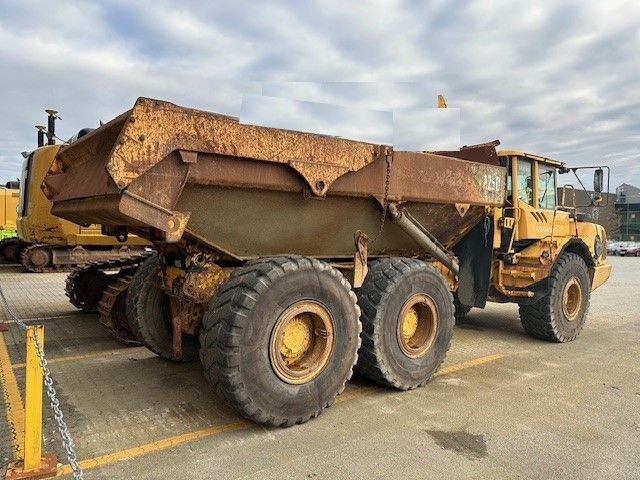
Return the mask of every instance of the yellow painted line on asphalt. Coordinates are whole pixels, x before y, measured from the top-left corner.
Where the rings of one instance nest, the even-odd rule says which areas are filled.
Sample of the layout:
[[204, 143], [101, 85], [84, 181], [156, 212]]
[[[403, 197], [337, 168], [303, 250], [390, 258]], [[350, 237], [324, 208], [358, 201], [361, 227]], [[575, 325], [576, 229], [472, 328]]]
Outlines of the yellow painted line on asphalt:
[[[474, 367], [497, 360], [505, 356], [499, 353], [489, 355], [454, 364], [442, 368], [434, 374], [434, 378], [450, 374], [462, 370]], [[336, 403], [339, 403], [367, 395], [376, 391], [381, 391], [379, 387], [373, 386], [366, 386], [368, 387], [353, 388], [346, 390], [336, 399]]]
[[377, 386], [367, 386], [365, 387], [354, 387], [346, 390], [336, 398], [336, 403], [341, 403], [373, 393], [377, 391], [381, 391], [381, 388]]
[[[137, 457], [156, 451], [174, 447], [191, 441], [251, 427], [256, 424], [247, 420], [242, 420], [235, 422], [194, 431], [170, 437], [131, 448], [79, 461], [82, 470], [86, 470]], [[505, 355], [497, 353], [444, 367], [434, 375], [441, 376], [490, 362], [503, 357]], [[372, 386], [368, 387], [357, 387], [347, 390], [337, 397], [336, 404], [364, 396], [368, 394], [381, 391], [380, 387]], [[72, 469], [68, 463], [58, 468], [56, 476], [60, 476], [72, 473]]]
[[434, 376], [437, 377], [449, 374], [465, 369], [474, 367], [490, 362], [497, 360], [504, 357], [504, 355], [500, 353], [489, 355], [473, 359], [441, 368]]
[[[65, 356], [55, 357], [47, 360], [47, 364], [52, 364], [78, 360], [97, 358], [138, 351], [144, 347], [125, 347], [116, 349], [82, 354]], [[21, 368], [25, 367], [25, 363], [16, 363], [12, 365], [13, 369]]]
[[[170, 448], [191, 441], [220, 434], [247, 428], [253, 425], [253, 423], [245, 420], [208, 428], [170, 437], [146, 444], [80, 461], [79, 464], [83, 470], [89, 469], [127, 459], [134, 458], [155, 451]], [[58, 468], [56, 476], [60, 476], [72, 473], [70, 465], [66, 464]]]
[[5, 340], [4, 334], [0, 332], [0, 375], [5, 403], [5, 411], [8, 422], [9, 431], [11, 431], [13, 452], [16, 458], [22, 458], [24, 449], [23, 441], [24, 437], [24, 424], [25, 412], [16, 378], [13, 371]]

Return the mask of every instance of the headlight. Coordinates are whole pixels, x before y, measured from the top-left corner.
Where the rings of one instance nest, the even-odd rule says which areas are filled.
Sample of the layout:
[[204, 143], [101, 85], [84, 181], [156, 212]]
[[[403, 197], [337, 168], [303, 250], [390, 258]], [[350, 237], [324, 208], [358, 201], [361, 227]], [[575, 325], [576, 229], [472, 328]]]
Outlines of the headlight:
[[600, 239], [600, 237], [596, 235], [594, 243], [594, 250], [596, 257], [601, 257], [603, 253], [604, 249], [603, 243]]

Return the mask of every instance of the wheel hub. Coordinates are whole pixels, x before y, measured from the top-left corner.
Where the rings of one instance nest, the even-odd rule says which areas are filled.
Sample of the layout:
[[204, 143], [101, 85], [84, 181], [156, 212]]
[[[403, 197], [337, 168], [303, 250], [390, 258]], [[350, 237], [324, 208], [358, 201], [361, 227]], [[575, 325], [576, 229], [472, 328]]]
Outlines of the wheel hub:
[[284, 328], [280, 352], [287, 364], [293, 363], [299, 359], [310, 347], [313, 335], [313, 318], [308, 314], [300, 314], [291, 319]]
[[437, 308], [433, 299], [429, 296], [425, 294], [415, 294], [406, 301], [401, 310], [398, 319], [396, 332], [398, 344], [403, 354], [410, 358], [418, 358], [426, 354], [434, 342], [438, 328], [439, 320]]
[[582, 299], [583, 297], [581, 285], [576, 277], [572, 277], [566, 284], [563, 290], [563, 299], [562, 304], [563, 312], [568, 321], [573, 321], [577, 319], [582, 303]]
[[305, 300], [293, 304], [282, 313], [276, 322], [271, 335], [269, 351], [271, 366], [280, 379], [291, 384], [300, 384], [308, 382], [320, 374], [328, 362], [333, 349], [334, 339], [334, 324], [330, 312], [318, 302]]
[[49, 253], [43, 248], [37, 248], [32, 251], [29, 259], [32, 264], [37, 267], [44, 267], [48, 265], [50, 260]]

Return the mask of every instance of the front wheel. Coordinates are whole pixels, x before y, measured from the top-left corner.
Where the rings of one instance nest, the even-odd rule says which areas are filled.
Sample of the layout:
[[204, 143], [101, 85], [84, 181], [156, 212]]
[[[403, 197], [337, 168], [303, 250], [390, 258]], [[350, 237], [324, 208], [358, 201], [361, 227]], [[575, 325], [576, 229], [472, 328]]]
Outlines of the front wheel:
[[545, 296], [532, 305], [521, 305], [519, 309], [520, 317], [523, 328], [531, 336], [549, 341], [560, 342], [568, 342], [576, 339], [586, 320], [590, 297], [590, 283], [588, 269], [583, 259], [575, 253], [566, 252], [561, 254], [552, 268], [548, 281], [548, 289]]

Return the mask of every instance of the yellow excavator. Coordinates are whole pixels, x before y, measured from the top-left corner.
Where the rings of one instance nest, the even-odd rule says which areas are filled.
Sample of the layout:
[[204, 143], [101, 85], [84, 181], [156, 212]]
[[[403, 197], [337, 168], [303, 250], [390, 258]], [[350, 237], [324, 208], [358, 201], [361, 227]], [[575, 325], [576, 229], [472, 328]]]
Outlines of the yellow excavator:
[[[100, 225], [79, 225], [60, 218], [51, 214], [51, 203], [41, 190], [41, 184], [62, 144], [55, 143], [55, 120], [59, 118], [54, 110], [45, 110], [48, 114], [48, 127], [38, 126], [38, 147], [30, 153], [25, 153], [19, 190], [11, 189], [10, 199], [2, 211], [15, 212], [13, 218], [13, 230], [17, 229], [17, 235], [0, 241], [0, 260], [4, 262], [20, 262], [28, 272], [49, 272], [73, 269], [67, 280], [66, 291], [73, 305], [86, 311], [97, 311], [99, 302], [104, 293], [117, 277], [111, 274], [114, 268], [126, 270], [126, 265], [135, 266], [139, 255], [145, 256], [149, 242], [133, 234], [124, 240], [102, 234]], [[73, 143], [92, 130], [83, 128], [65, 144]], [[18, 187], [16, 181], [12, 186]]]

